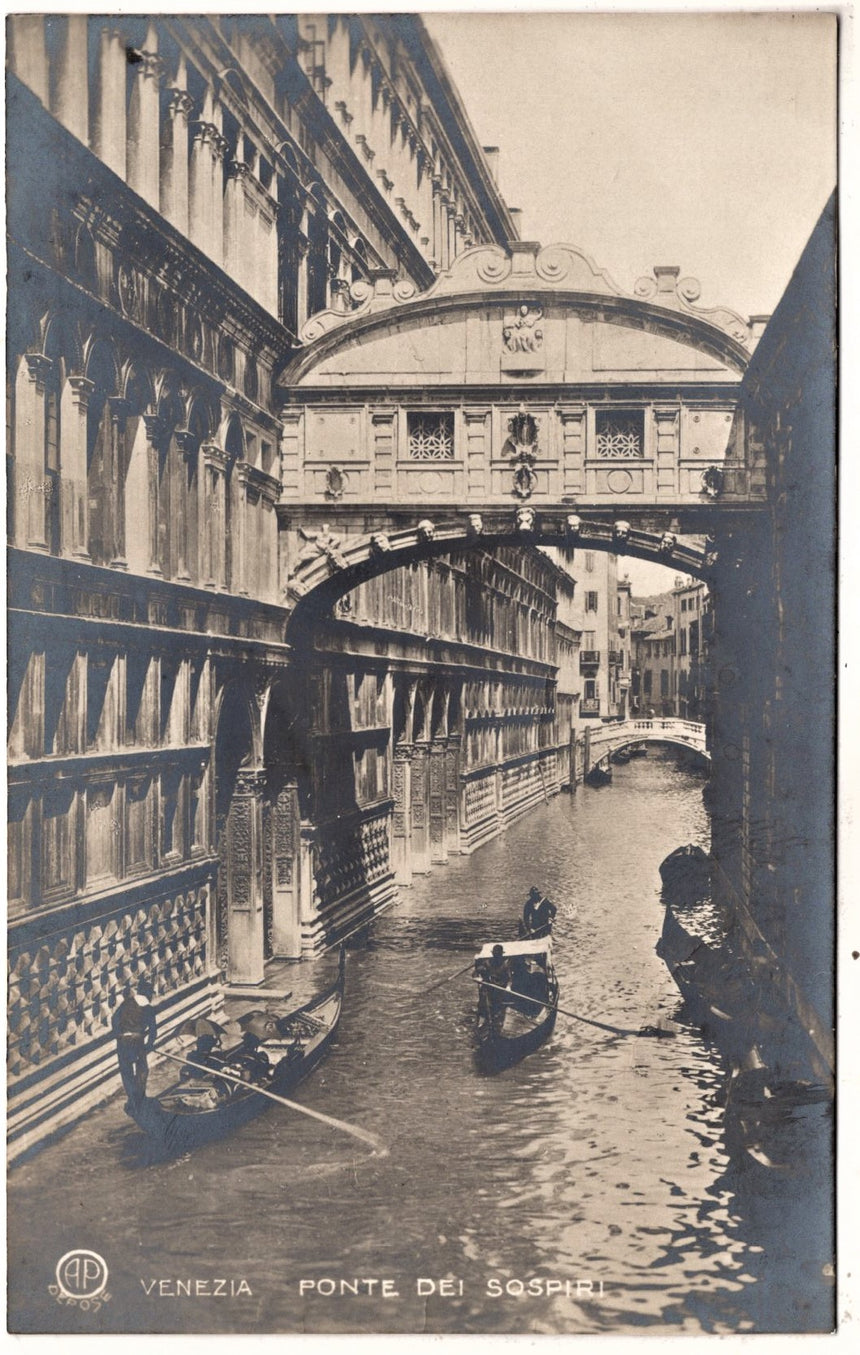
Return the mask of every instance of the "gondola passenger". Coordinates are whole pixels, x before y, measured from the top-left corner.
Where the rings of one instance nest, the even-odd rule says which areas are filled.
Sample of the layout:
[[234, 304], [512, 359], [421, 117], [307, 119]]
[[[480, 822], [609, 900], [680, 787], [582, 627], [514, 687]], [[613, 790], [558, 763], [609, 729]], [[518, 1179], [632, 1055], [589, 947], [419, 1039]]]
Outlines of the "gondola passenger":
[[253, 1082], [264, 1081], [270, 1076], [272, 1070], [268, 1055], [261, 1045], [259, 1038], [250, 1032], [245, 1032], [240, 1047], [230, 1056], [230, 1067], [235, 1067], [243, 1081]]
[[504, 993], [498, 990], [510, 988], [513, 976], [511, 962], [504, 956], [504, 947], [499, 943], [493, 947], [491, 957], [478, 962], [476, 966], [476, 975], [482, 981], [479, 992], [479, 1006], [482, 1014], [489, 1019], [493, 1018], [506, 1001]]
[[200, 1066], [213, 1071], [218, 1071], [224, 1067], [224, 1058], [220, 1050], [220, 1041], [217, 1036], [210, 1033], [200, 1035], [194, 1048], [188, 1056], [189, 1063], [180, 1071], [180, 1080], [187, 1080], [196, 1076], [200, 1075]]

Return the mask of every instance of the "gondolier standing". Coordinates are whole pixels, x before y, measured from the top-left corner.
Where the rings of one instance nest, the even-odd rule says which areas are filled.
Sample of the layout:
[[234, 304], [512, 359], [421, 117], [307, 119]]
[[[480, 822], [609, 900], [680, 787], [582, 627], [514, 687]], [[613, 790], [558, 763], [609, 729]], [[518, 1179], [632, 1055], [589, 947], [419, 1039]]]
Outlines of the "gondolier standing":
[[117, 1057], [123, 1084], [128, 1100], [128, 1107], [144, 1098], [148, 1073], [148, 1051], [154, 1047], [157, 1030], [155, 1013], [151, 1003], [154, 988], [148, 979], [140, 979], [135, 992], [129, 993], [114, 1013], [112, 1027], [117, 1043]]
[[548, 935], [551, 930], [553, 920], [557, 912], [556, 907], [547, 896], [542, 896], [537, 887], [533, 886], [530, 891], [523, 908], [523, 917], [522, 924], [525, 935], [538, 938]]

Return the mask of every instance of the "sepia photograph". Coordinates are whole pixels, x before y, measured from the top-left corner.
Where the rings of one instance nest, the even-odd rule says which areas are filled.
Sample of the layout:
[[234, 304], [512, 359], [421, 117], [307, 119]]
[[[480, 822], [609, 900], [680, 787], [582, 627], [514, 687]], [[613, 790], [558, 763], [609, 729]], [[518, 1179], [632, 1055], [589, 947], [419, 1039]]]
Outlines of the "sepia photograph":
[[7, 426], [7, 1326], [12, 1335], [725, 1336], [830, 1334], [836, 1327], [835, 1171], [837, 220], [837, 11], [601, 12], [10, 13], [6, 18]]

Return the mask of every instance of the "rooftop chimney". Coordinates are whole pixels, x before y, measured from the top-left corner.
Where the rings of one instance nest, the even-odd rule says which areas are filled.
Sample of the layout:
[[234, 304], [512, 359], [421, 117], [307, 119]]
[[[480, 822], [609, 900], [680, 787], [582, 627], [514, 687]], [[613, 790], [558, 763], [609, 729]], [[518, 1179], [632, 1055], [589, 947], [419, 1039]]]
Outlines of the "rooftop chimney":
[[494, 183], [498, 186], [499, 179], [498, 175], [500, 154], [499, 147], [493, 146], [483, 146], [483, 151]]

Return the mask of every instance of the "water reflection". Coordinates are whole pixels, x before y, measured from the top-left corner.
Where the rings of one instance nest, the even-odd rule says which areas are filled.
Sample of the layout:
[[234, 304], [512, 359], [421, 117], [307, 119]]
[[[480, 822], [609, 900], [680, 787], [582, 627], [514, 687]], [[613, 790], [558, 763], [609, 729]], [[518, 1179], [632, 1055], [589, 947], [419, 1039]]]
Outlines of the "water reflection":
[[[345, 1009], [335, 1049], [300, 1094], [305, 1104], [378, 1132], [391, 1150], [385, 1161], [315, 1122], [273, 1109], [229, 1141], [177, 1161], [132, 1167], [136, 1135], [116, 1103], [14, 1174], [10, 1198], [13, 1234], [35, 1242], [14, 1255], [10, 1273], [17, 1327], [68, 1330], [535, 1332], [808, 1330], [827, 1327], [830, 1299], [820, 1271], [830, 1252], [826, 1213], [794, 1181], [763, 1186], [726, 1153], [723, 1120], [725, 1077], [719, 1058], [684, 1017], [677, 991], [654, 949], [662, 921], [657, 864], [679, 842], [709, 843], [699, 777], [654, 754], [615, 769], [613, 787], [556, 799], [471, 858], [457, 858], [414, 885], [349, 955]], [[549, 1044], [496, 1077], [478, 1078], [471, 1063], [475, 993], [467, 975], [447, 981], [485, 940], [514, 935], [517, 909], [534, 882], [558, 903], [555, 949], [562, 1008], [628, 1030], [672, 1019], [679, 1027], [673, 1040], [617, 1035], [560, 1016]], [[89, 1246], [109, 1257], [115, 1296], [94, 1321], [50, 1306], [44, 1274], [67, 1246]], [[145, 1299], [141, 1275], [245, 1275], [254, 1298], [219, 1306]], [[399, 1297], [298, 1295], [300, 1279], [391, 1277]]]

